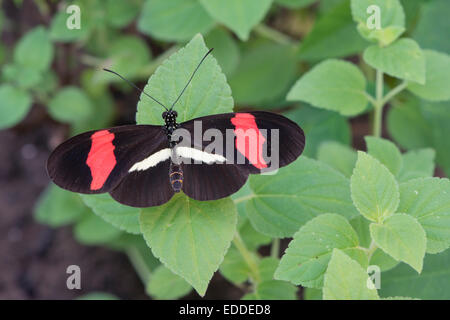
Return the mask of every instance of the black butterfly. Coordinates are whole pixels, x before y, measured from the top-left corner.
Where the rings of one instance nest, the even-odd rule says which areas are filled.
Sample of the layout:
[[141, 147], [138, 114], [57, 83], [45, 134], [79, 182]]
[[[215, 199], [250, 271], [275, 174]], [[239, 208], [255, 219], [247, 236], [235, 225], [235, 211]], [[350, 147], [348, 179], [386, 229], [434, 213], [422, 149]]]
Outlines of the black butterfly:
[[[256, 174], [282, 167], [297, 159], [304, 149], [305, 139], [302, 129], [295, 123], [280, 115], [261, 111], [210, 115], [181, 123], [176, 123], [177, 113], [173, 108], [191, 81], [201, 64], [212, 50], [211, 48], [202, 59], [175, 102], [168, 108], [119, 75], [123, 79], [151, 98], [166, 109], [162, 116], [165, 122], [165, 126], [143, 125], [127, 125], [83, 133], [69, 139], [56, 148], [48, 159], [47, 168], [49, 176], [58, 186], [71, 191], [90, 194], [109, 192], [114, 199], [123, 204], [136, 207], [147, 207], [160, 205], [170, 200], [173, 195], [181, 190], [190, 197], [197, 200], [216, 200], [233, 194], [245, 184], [249, 174]], [[203, 138], [210, 129], [228, 139], [221, 141], [217, 137], [214, 141], [216, 148], [211, 151], [211, 141], [191, 139], [177, 133], [182, 131], [195, 138], [195, 130]], [[273, 166], [274, 158], [277, 163]]]

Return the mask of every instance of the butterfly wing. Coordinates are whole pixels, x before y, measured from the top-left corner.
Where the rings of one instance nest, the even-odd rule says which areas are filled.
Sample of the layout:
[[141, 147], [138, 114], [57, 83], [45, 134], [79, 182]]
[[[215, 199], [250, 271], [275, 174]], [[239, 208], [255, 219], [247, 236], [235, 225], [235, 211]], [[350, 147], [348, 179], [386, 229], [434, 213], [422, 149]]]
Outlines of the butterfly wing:
[[47, 163], [47, 171], [54, 183], [63, 188], [74, 192], [91, 194], [108, 192], [114, 189], [129, 172], [133, 165], [168, 147], [168, 140], [161, 126], [141, 125], [127, 125], [96, 131], [92, 131], [80, 134], [69, 139], [56, 148], [50, 156]]
[[191, 139], [185, 139], [183, 134], [183, 140], [177, 147], [177, 154], [181, 156], [185, 182], [182, 190], [189, 196], [198, 200], [214, 200], [228, 196], [241, 188], [247, 179], [248, 174], [255, 174], [272, 171], [287, 165], [299, 157], [303, 151], [305, 144], [305, 139], [303, 131], [297, 124], [285, 117], [277, 114], [257, 111], [259, 112], [233, 113], [213, 115], [195, 119], [182, 123], [181, 128], [189, 132]]

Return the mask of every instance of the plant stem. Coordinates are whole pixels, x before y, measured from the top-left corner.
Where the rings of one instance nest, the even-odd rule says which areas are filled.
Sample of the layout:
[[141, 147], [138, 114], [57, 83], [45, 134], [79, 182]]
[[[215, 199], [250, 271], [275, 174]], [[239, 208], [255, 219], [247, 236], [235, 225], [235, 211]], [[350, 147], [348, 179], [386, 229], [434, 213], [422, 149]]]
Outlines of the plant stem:
[[271, 252], [270, 256], [273, 258], [278, 258], [279, 256], [280, 243], [280, 239], [278, 238], [274, 238], [272, 242], [271, 248]]
[[259, 273], [258, 265], [251, 253], [246, 247], [238, 232], [237, 231], [233, 240], [233, 243], [236, 247], [245, 261], [248, 266], [253, 277], [254, 282], [258, 283], [261, 281]]
[[294, 44], [294, 40], [288, 36], [278, 31], [263, 24], [258, 24], [253, 30], [258, 34], [273, 41], [283, 45], [290, 45]]
[[372, 240], [369, 247], [367, 251], [369, 263], [370, 263], [370, 260], [373, 254], [376, 250], [378, 247], [373, 240]]
[[382, 104], [383, 102], [383, 105], [390, 101], [393, 97], [402, 91], [407, 87], [408, 83], [407, 81], [404, 81], [396, 87], [391, 90], [383, 99]]
[[383, 103], [383, 72], [377, 69], [376, 74], [376, 99], [374, 109], [374, 116], [373, 135], [376, 137], [381, 137], [382, 129], [382, 117], [384, 104]]
[[150, 271], [141, 254], [135, 247], [131, 246], [126, 249], [125, 253], [126, 253], [131, 263], [136, 271], [144, 286], [145, 287], [146, 287], [151, 275], [151, 271]]

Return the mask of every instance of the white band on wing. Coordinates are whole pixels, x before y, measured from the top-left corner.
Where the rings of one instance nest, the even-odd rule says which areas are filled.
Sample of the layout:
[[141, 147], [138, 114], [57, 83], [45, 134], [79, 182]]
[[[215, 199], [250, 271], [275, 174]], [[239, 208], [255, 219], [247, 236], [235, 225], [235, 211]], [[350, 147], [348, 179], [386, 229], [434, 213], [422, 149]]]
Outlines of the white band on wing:
[[222, 163], [226, 161], [226, 158], [219, 154], [213, 154], [202, 151], [194, 148], [186, 147], [176, 147], [176, 152], [178, 156], [180, 156], [184, 158], [189, 158], [194, 160], [201, 161], [208, 164], [215, 163], [217, 162]]
[[157, 165], [157, 164], [166, 160], [170, 158], [172, 152], [170, 148], [165, 148], [153, 154], [141, 161], [136, 163], [130, 168], [129, 172], [136, 171], [141, 171], [146, 170]]

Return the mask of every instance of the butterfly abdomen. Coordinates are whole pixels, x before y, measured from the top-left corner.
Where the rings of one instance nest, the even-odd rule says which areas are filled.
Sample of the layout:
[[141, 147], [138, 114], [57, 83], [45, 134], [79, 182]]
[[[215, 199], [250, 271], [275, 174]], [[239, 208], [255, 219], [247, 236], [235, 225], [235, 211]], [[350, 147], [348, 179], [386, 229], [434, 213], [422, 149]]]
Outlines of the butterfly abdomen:
[[183, 172], [180, 166], [173, 163], [172, 162], [170, 169], [169, 176], [170, 182], [174, 191], [178, 193], [181, 189], [183, 185]]

